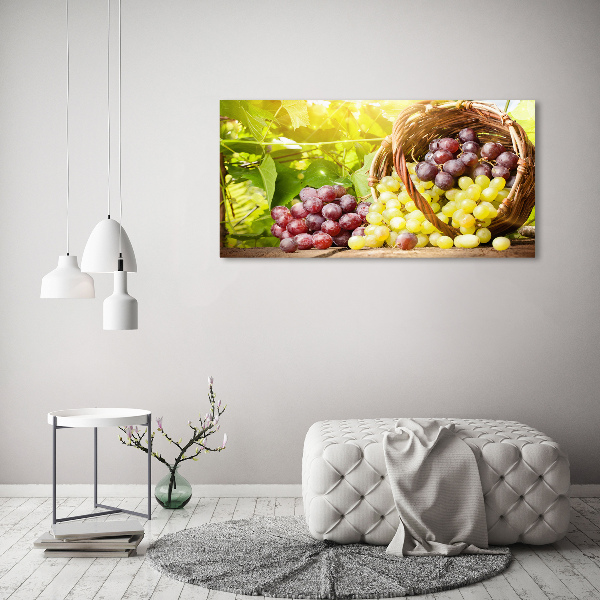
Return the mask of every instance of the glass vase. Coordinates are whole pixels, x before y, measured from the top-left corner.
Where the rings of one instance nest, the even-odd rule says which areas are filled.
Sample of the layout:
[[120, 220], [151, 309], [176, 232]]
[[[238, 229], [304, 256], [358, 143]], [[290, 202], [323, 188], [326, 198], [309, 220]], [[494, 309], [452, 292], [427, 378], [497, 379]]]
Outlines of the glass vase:
[[192, 494], [192, 486], [178, 471], [176, 467], [173, 471], [169, 471], [158, 483], [155, 488], [155, 498], [162, 507], [172, 509], [178, 509], [183, 507], [190, 501]]

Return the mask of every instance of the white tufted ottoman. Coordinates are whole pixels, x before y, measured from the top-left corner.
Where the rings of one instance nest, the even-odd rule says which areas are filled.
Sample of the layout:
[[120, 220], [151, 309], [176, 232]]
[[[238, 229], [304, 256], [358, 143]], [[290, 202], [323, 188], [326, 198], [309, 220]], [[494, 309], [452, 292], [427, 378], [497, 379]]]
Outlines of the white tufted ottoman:
[[[570, 474], [568, 459], [556, 443], [539, 431], [517, 422], [475, 419], [440, 419], [446, 423], [455, 423], [456, 433], [473, 449], [478, 464], [484, 496], [490, 544], [501, 545], [519, 542], [531, 544], [547, 544], [559, 540], [566, 534], [570, 519], [570, 505], [568, 497]], [[365, 419], [316, 422], [308, 431], [304, 445], [302, 475], [304, 512], [312, 537], [343, 543], [364, 542], [377, 545], [387, 545], [392, 539], [399, 524], [391, 489], [388, 482], [382, 443], [384, 432], [393, 430], [397, 419]]]

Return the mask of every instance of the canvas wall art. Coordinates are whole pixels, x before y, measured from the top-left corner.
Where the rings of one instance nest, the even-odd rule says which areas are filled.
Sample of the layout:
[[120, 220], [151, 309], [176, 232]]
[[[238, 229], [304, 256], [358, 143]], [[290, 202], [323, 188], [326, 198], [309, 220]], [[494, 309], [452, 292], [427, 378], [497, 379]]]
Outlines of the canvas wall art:
[[535, 258], [535, 100], [225, 100], [220, 102], [220, 254], [227, 258]]

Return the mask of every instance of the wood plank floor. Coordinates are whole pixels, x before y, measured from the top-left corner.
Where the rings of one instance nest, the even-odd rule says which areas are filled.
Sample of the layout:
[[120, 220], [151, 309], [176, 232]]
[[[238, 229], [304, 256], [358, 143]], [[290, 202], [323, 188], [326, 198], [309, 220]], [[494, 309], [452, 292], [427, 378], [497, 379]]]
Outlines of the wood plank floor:
[[[152, 521], [145, 521], [146, 535], [135, 557], [127, 559], [93, 558], [43, 558], [43, 551], [32, 548], [34, 539], [49, 528], [51, 520], [51, 500], [46, 498], [0, 498], [0, 600], [146, 600], [250, 600], [244, 596], [212, 591], [176, 581], [158, 573], [145, 562], [147, 545], [160, 536], [206, 523], [251, 517], [255, 515], [302, 515], [302, 502], [300, 498], [194, 498], [183, 510], [169, 511], [155, 504]], [[568, 535], [562, 541], [546, 546], [516, 545], [512, 547], [514, 561], [505, 573], [482, 583], [442, 593], [419, 596], [427, 600], [584, 600], [600, 599], [600, 498], [572, 499], [572, 518]], [[59, 517], [92, 512], [91, 500], [82, 498], [62, 498], [58, 500]], [[145, 511], [145, 498], [103, 498], [102, 503], [133, 510]], [[102, 520], [122, 519], [124, 515], [110, 515]]]

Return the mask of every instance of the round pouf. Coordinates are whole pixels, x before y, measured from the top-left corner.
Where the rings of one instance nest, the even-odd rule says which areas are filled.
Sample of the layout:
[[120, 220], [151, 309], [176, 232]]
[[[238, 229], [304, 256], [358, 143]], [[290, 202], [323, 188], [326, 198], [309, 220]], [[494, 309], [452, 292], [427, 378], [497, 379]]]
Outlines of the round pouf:
[[503, 548], [501, 554], [475, 554], [454, 556], [400, 557], [385, 553], [386, 547], [361, 544], [340, 545], [336, 543], [315, 540], [309, 534], [303, 517], [255, 517], [248, 519], [209, 524], [167, 535], [155, 541], [147, 550], [147, 558], [157, 570], [178, 580], [211, 589], [246, 595], [259, 595], [281, 598], [339, 599], [397, 597], [437, 592], [481, 581], [500, 573], [509, 565], [511, 558], [509, 548]]

